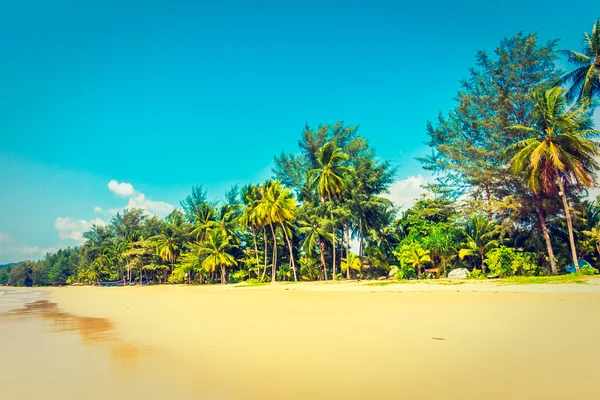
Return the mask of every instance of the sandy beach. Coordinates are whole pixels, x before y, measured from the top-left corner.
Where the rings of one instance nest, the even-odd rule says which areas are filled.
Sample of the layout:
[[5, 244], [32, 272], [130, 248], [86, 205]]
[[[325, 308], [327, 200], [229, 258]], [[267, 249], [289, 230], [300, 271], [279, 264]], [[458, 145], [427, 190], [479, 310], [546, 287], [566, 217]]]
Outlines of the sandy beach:
[[123, 399], [127, 398], [172, 399], [436, 399], [440, 398], [487, 399], [596, 399], [600, 388], [596, 380], [600, 372], [600, 312], [600, 285], [594, 282], [586, 285], [531, 285], [509, 286], [466, 284], [459, 285], [403, 284], [384, 286], [368, 286], [356, 283], [325, 284], [313, 283], [250, 287], [234, 286], [166, 286], [114, 288], [76, 287], [22, 290], [6, 289], [0, 300], [0, 393], [8, 399]]

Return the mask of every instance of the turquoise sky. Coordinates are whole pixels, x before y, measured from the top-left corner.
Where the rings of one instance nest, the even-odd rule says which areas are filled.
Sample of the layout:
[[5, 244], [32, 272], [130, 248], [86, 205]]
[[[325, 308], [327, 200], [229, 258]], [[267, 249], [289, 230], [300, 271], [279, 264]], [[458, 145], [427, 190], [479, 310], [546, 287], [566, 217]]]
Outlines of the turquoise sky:
[[[382, 156], [400, 167], [393, 195], [399, 204], [416, 195], [425, 176], [413, 157], [424, 153], [425, 122], [451, 107], [452, 100], [478, 49], [492, 50], [502, 37], [519, 31], [538, 32], [541, 39], [561, 38], [561, 48], [579, 48], [582, 32], [590, 30], [596, 16], [570, 9], [565, 1], [441, 2], [423, 1], [409, 7], [393, 1], [294, 2], [290, 1], [255, 2], [149, 1], [44, 1], [22, 0], [0, 5], [0, 262], [37, 258], [46, 250], [79, 243], [81, 232], [95, 222], [107, 221], [111, 212], [133, 204], [163, 215], [190, 191], [192, 185], [203, 184], [216, 199], [232, 184], [263, 181], [270, 173], [273, 156], [283, 150], [294, 151], [305, 122], [313, 126], [338, 120], [361, 125], [360, 132], [368, 137]], [[593, 9], [593, 1], [576, 3], [579, 10]]]

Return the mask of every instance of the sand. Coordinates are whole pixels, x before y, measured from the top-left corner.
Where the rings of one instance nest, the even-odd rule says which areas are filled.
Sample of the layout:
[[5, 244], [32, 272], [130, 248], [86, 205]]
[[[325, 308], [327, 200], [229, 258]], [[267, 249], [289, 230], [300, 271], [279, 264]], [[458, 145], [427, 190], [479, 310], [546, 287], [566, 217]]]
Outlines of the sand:
[[[15, 308], [0, 315], [0, 392], [2, 398], [19, 399], [166, 399], [507, 399], [597, 399], [600, 388], [600, 285], [529, 285], [525, 286], [400, 284], [380, 287], [348, 284], [304, 284], [251, 287], [217, 286], [166, 286], [111, 288], [74, 287], [36, 290], [33, 305], [31, 291], [13, 293], [13, 299], [27, 293], [29, 306]], [[8, 297], [0, 296], [0, 304]]]

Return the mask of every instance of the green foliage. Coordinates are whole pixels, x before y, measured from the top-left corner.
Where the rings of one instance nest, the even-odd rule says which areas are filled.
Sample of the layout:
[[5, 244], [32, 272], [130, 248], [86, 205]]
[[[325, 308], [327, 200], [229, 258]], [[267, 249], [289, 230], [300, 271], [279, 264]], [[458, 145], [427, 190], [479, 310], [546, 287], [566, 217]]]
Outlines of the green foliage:
[[595, 275], [599, 273], [599, 270], [596, 268], [587, 265], [584, 266], [580, 268], [580, 273], [583, 275]]
[[503, 246], [500, 247], [492, 250], [486, 255], [485, 262], [489, 269], [492, 275], [503, 277], [507, 277], [515, 275], [529, 276], [536, 275], [540, 267], [535, 263], [533, 254], [529, 253], [516, 252], [515, 249]]
[[469, 273], [468, 278], [469, 279], [478, 280], [482, 280], [487, 279], [486, 276], [481, 270], [477, 269], [474, 269]]
[[400, 264], [400, 267], [398, 271], [398, 277], [409, 275], [407, 269], [409, 267], [417, 271], [417, 276], [420, 280], [421, 274], [421, 269], [427, 264], [431, 262], [430, 251], [424, 249], [420, 243], [415, 241], [408, 241], [410, 242], [403, 243], [393, 252]]

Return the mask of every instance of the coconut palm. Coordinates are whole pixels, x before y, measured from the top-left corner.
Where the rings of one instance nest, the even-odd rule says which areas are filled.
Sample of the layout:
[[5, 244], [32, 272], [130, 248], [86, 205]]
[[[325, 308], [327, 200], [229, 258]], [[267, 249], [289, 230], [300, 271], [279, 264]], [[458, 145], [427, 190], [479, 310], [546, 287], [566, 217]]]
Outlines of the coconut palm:
[[[308, 173], [307, 181], [310, 188], [316, 188], [323, 203], [328, 199], [331, 210], [331, 219], [334, 220], [333, 215], [333, 199], [339, 195], [345, 187], [345, 182], [344, 175], [352, 169], [344, 165], [348, 157], [341, 148], [337, 147], [334, 142], [328, 142], [320, 149], [317, 160], [319, 167], [311, 170]], [[335, 223], [332, 228], [333, 232], [332, 240], [333, 268], [333, 279], [337, 279], [336, 272], [336, 253], [335, 230]]]
[[405, 262], [417, 269], [418, 280], [421, 278], [421, 268], [426, 264], [431, 262], [430, 251], [424, 249], [419, 245], [414, 245], [416, 246], [411, 246], [410, 250], [406, 254], [405, 258]]
[[485, 273], [485, 267], [484, 263], [485, 255], [490, 250], [499, 246], [500, 242], [497, 238], [500, 231], [500, 227], [485, 216], [481, 214], [475, 214], [468, 220], [464, 230], [465, 242], [459, 252], [460, 259], [469, 256], [480, 257], [482, 273]]
[[169, 236], [165, 234], [161, 234], [153, 238], [156, 246], [156, 250], [159, 256], [162, 260], [171, 264], [171, 273], [173, 272], [174, 264], [175, 264], [180, 252], [179, 244], [175, 236]]
[[591, 33], [585, 32], [582, 47], [582, 52], [578, 52], [571, 50], [564, 50], [561, 52], [568, 57], [568, 61], [575, 65], [576, 69], [566, 74], [559, 80], [558, 84], [563, 85], [571, 85], [566, 95], [569, 100], [588, 100], [595, 96], [600, 97], [600, 18], [592, 27]]
[[200, 242], [204, 241], [209, 230], [218, 226], [217, 217], [218, 219], [216, 208], [212, 205], [208, 203], [203, 203], [197, 206], [195, 212], [193, 216], [194, 221], [194, 228], [191, 233], [195, 235], [197, 241]]
[[276, 242], [276, 231], [273, 224], [279, 224], [282, 231], [288, 247], [295, 282], [297, 279], [297, 275], [290, 236], [288, 233], [288, 224], [292, 223], [295, 219], [296, 201], [290, 190], [286, 188], [278, 181], [271, 181], [266, 188], [262, 199], [257, 208], [257, 212], [263, 221], [268, 221], [274, 240], [274, 255], [272, 269], [272, 283], [276, 278], [276, 266], [277, 258], [276, 253], [277, 249]]
[[599, 136], [600, 131], [590, 129], [589, 111], [585, 102], [569, 106], [564, 91], [561, 87], [554, 87], [547, 90], [540, 90], [534, 94], [535, 106], [533, 113], [535, 123], [530, 127], [518, 125], [512, 128], [527, 134], [529, 138], [516, 143], [507, 149], [508, 154], [515, 153], [510, 161], [512, 172], [523, 173], [529, 187], [537, 195], [558, 195], [562, 199], [567, 225], [572, 256], [575, 268], [578, 269], [578, 264], [570, 210], [566, 194], [565, 185], [589, 188], [594, 184], [594, 175], [600, 166], [596, 160], [600, 153], [600, 146], [592, 139]]
[[360, 259], [355, 253], [349, 252], [347, 258], [342, 259], [341, 268], [342, 272], [346, 272], [349, 279], [350, 275], [349, 271], [352, 270], [357, 271], [355, 272], [360, 273], [362, 269], [362, 263]]
[[323, 275], [323, 279], [327, 280], [327, 270], [324, 256], [326, 240], [331, 241], [333, 236], [329, 230], [333, 222], [329, 219], [320, 217], [314, 213], [308, 213], [300, 222], [299, 233], [304, 236], [302, 246], [304, 254], [310, 259], [316, 246], [318, 245]]
[[237, 263], [233, 256], [227, 252], [232, 247], [230, 244], [231, 238], [225, 235], [222, 229], [218, 228], [214, 228], [207, 231], [206, 238], [201, 244], [198, 250], [198, 254], [205, 257], [202, 263], [202, 266], [205, 271], [213, 273], [218, 268], [220, 269], [221, 277], [221, 283], [227, 284], [226, 267], [237, 265]]
[[[260, 194], [257, 186], [252, 185], [248, 185], [241, 188], [241, 197], [243, 205], [243, 211], [239, 218], [239, 222], [241, 226], [250, 228], [253, 239], [255, 257], [257, 267], [259, 264], [259, 255], [257, 233], [261, 228], [261, 221], [260, 217], [256, 211], [258, 206], [260, 203]], [[265, 249], [265, 259], [267, 257]]]

